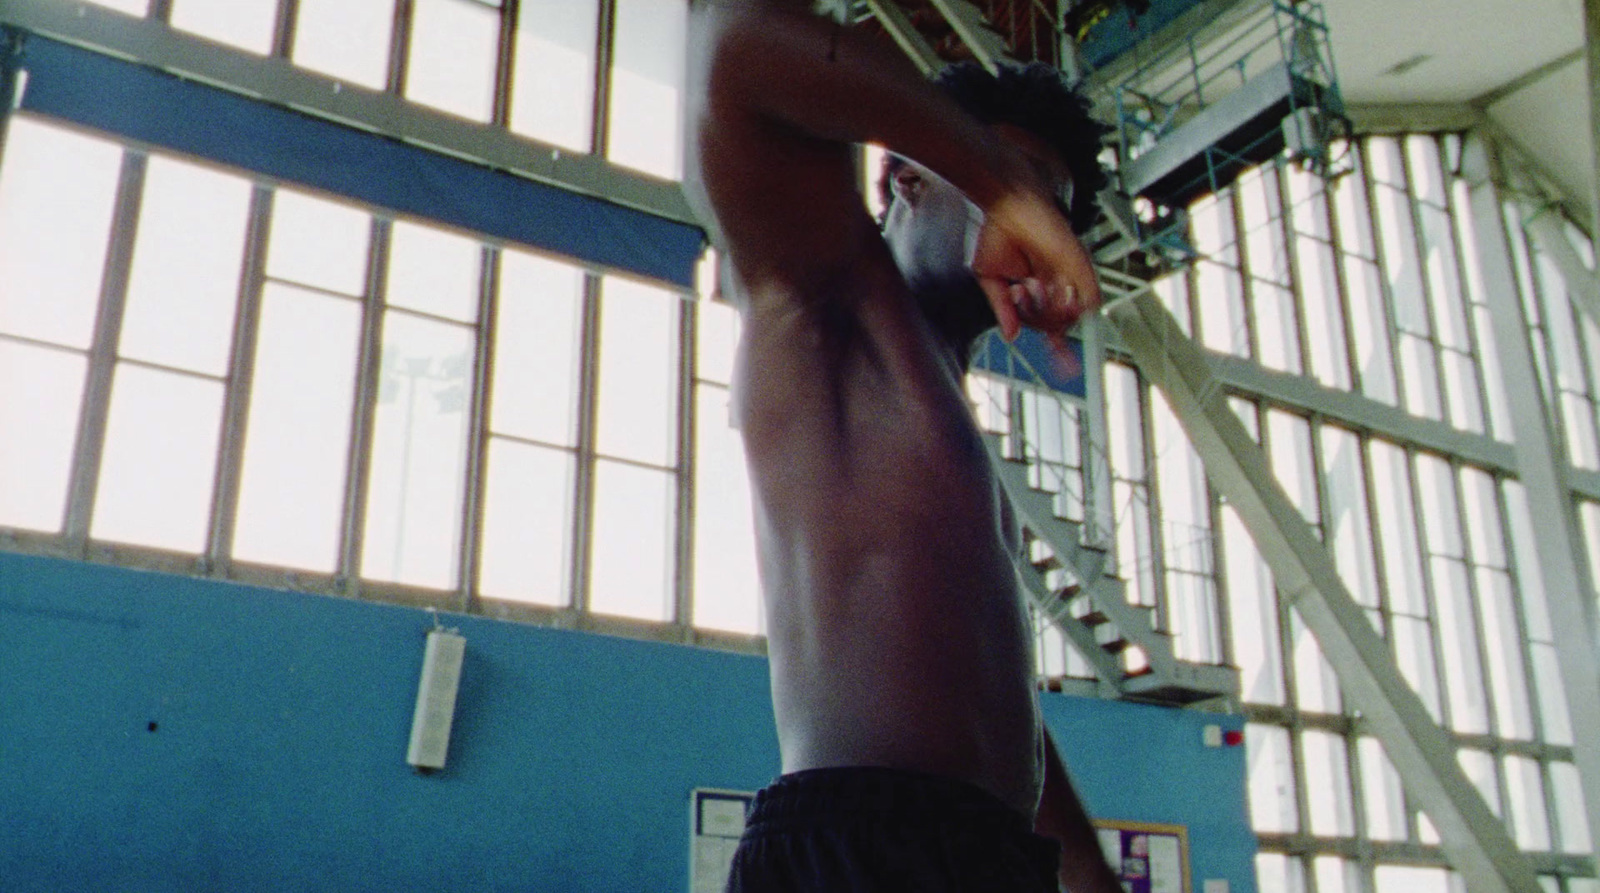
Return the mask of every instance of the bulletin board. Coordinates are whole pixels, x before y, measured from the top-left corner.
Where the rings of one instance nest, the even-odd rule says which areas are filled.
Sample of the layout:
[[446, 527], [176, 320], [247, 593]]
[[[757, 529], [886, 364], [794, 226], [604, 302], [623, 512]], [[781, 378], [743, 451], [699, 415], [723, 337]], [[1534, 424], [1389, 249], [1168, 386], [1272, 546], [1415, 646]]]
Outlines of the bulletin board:
[[1187, 893], [1191, 890], [1187, 830], [1185, 826], [1108, 820], [1095, 823], [1102, 851], [1126, 893]]

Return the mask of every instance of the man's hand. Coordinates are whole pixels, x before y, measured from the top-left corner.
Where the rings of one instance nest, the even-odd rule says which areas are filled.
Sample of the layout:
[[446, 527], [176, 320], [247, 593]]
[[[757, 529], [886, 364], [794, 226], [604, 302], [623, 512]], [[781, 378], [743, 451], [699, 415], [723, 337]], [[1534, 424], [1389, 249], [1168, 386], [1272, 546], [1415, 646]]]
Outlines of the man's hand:
[[1041, 331], [1062, 354], [1067, 352], [1066, 332], [1101, 305], [1102, 298], [1092, 259], [1054, 204], [1042, 194], [1020, 192], [1003, 197], [987, 208], [971, 267], [996, 316], [1002, 336], [1009, 342], [1015, 339], [1024, 325]]

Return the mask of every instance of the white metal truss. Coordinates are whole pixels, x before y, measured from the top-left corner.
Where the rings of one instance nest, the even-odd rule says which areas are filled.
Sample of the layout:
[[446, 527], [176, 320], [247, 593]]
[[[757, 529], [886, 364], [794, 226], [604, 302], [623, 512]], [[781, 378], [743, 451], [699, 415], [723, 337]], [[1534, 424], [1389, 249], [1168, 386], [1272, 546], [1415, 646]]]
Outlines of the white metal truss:
[[[1479, 132], [1467, 137], [1461, 170], [1468, 183], [1471, 215], [1480, 261], [1485, 299], [1491, 312], [1515, 437], [1518, 472], [1527, 496], [1530, 515], [1539, 520], [1535, 544], [1573, 731], [1573, 755], [1585, 787], [1584, 805], [1590, 829], [1600, 829], [1600, 665], [1596, 658], [1596, 619], [1592, 590], [1585, 594], [1579, 556], [1583, 551], [1583, 539], [1577, 524], [1570, 487], [1563, 472], [1570, 465], [1559, 442], [1536, 372], [1504, 225], [1494, 143]], [[1556, 227], [1554, 240], [1572, 250], [1564, 234]]]
[[1227, 404], [1226, 394], [1211, 373], [1211, 360], [1185, 333], [1157, 298], [1146, 291], [1118, 305], [1108, 315], [1144, 376], [1160, 388], [1201, 458], [1213, 486], [1240, 517], [1269, 567], [1284, 598], [1296, 608], [1336, 671], [1341, 687], [1385, 748], [1412, 799], [1424, 809], [1440, 833], [1447, 856], [1474, 893], [1535, 893], [1541, 889], [1530, 865], [1459, 766], [1451, 737], [1434, 722], [1418, 696], [1404, 679], [1388, 649], [1342, 581], [1332, 557], [1281, 488], [1263, 454]]

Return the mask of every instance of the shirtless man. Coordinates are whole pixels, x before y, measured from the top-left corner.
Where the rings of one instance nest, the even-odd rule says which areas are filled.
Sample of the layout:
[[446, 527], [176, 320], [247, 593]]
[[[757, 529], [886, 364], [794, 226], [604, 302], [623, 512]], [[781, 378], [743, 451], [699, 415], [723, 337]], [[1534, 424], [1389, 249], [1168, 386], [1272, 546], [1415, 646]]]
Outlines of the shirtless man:
[[[752, 477], [774, 701], [784, 776], [759, 796], [729, 882], [731, 891], [1056, 891], [1058, 880], [1076, 891], [1119, 891], [1042, 727], [1036, 700], [1029, 620], [1012, 564], [1017, 535], [963, 393], [968, 348], [981, 331], [997, 323], [1008, 339], [1027, 324], [1058, 340], [1101, 300], [1092, 265], [1057, 202], [1075, 175], [1062, 151], [1017, 125], [979, 123], [878, 38], [810, 16], [805, 0], [701, 0], [691, 22], [688, 192], [732, 271], [725, 288], [744, 315], [734, 396]], [[881, 233], [856, 191], [855, 145], [871, 141], [895, 154], [889, 170], [893, 196]], [[1090, 197], [1103, 176], [1094, 162], [1098, 132], [1072, 100], [1081, 178]]]

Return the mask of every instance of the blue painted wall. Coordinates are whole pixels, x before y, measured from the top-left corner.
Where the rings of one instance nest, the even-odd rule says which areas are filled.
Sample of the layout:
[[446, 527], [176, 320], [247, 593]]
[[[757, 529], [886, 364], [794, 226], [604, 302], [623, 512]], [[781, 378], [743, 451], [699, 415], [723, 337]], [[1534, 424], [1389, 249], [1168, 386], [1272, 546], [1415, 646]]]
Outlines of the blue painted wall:
[[[448, 769], [433, 776], [417, 776], [403, 763], [428, 615], [419, 611], [48, 559], [0, 554], [0, 889], [7, 891], [498, 890], [618, 893], [687, 889], [688, 796], [692, 787], [759, 788], [778, 770], [764, 661], [756, 658], [463, 617], [447, 617], [469, 640]], [[1222, 877], [1249, 893], [1254, 842], [1245, 819], [1243, 748], [1203, 749], [1199, 728], [1217, 717], [1047, 694], [1044, 708], [1091, 812], [1102, 817], [1188, 824], [1196, 891], [1204, 878]]]

